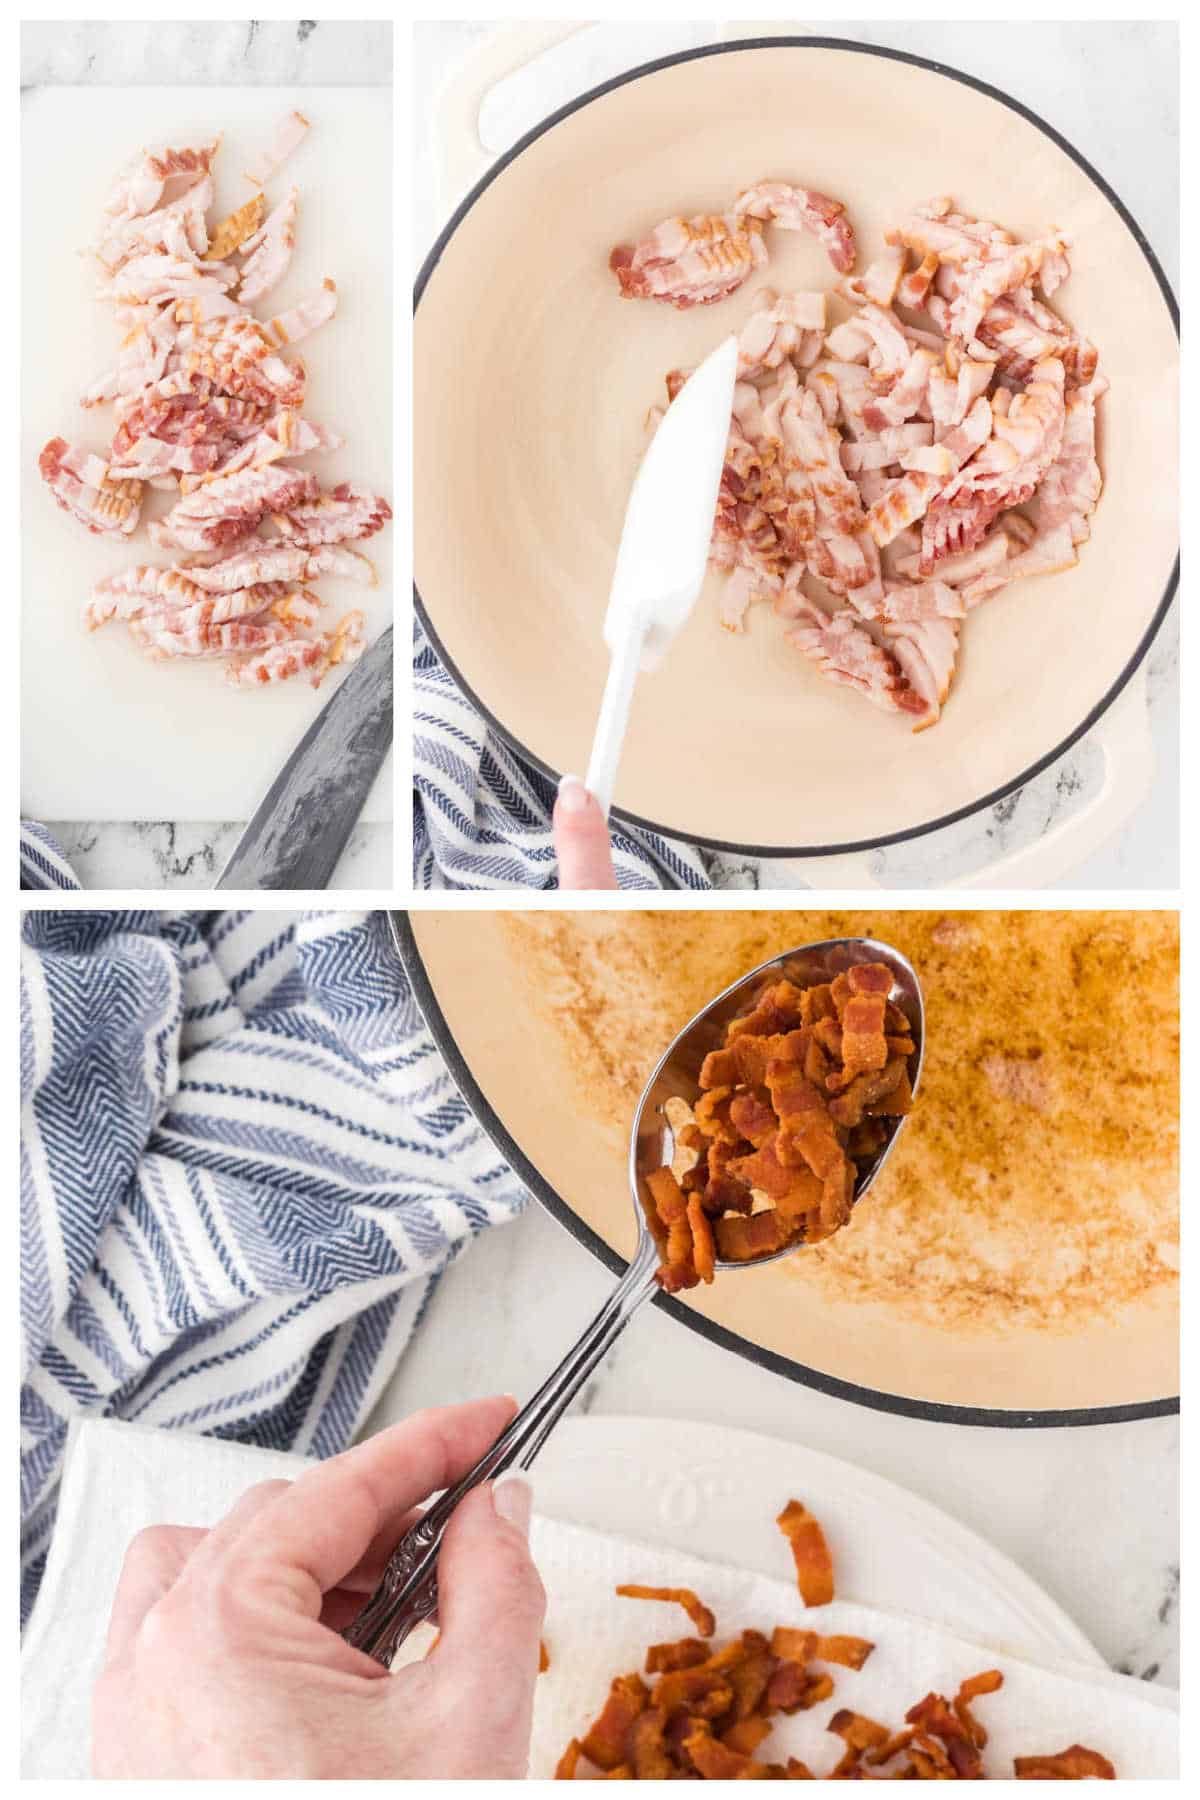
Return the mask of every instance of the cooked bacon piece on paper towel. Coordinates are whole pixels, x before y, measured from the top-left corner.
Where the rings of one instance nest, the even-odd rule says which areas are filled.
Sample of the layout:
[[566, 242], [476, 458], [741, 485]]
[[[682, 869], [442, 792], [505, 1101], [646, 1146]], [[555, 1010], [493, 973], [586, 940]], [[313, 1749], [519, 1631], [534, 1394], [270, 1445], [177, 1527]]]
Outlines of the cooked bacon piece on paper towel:
[[[989, 1667], [960, 1681], [952, 1698], [932, 1690], [910, 1707], [898, 1729], [840, 1703], [824, 1719], [823, 1728], [836, 1743], [829, 1768], [811, 1768], [793, 1756], [771, 1759], [775, 1725], [792, 1714], [807, 1713], [844, 1691], [853, 1697], [856, 1676], [870, 1661], [873, 1669], [896, 1655], [888, 1643], [781, 1623], [769, 1631], [748, 1628], [714, 1646], [715, 1615], [691, 1590], [619, 1585], [616, 1595], [681, 1602], [701, 1623], [701, 1636], [647, 1646], [642, 1670], [617, 1675], [593, 1724], [571, 1739], [557, 1763], [554, 1779], [709, 1780], [755, 1779], [928, 1780], [1003, 1778], [1005, 1770], [983, 1764], [990, 1733], [974, 1709], [977, 1701], [1004, 1688], [1003, 1672]], [[801, 1600], [807, 1609], [835, 1603], [834, 1566], [821, 1523], [800, 1501], [790, 1498], [777, 1520], [792, 1548]], [[1103, 1754], [1076, 1744], [1056, 1755], [1016, 1757], [1015, 1779], [1113, 1779], [1116, 1771]]]

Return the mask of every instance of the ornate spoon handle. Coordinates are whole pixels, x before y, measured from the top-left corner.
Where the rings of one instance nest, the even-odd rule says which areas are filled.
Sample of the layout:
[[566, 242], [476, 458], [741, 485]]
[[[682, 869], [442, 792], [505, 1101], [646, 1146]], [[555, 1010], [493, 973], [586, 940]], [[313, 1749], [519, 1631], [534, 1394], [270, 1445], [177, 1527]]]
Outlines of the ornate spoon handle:
[[572, 1349], [476, 1465], [452, 1488], [447, 1490], [397, 1544], [376, 1590], [362, 1612], [344, 1632], [345, 1640], [387, 1666], [415, 1625], [433, 1616], [437, 1607], [437, 1559], [445, 1527], [461, 1498], [476, 1485], [514, 1468], [528, 1469], [566, 1408], [634, 1315], [654, 1293], [658, 1251], [648, 1232], [643, 1232], [624, 1276]]

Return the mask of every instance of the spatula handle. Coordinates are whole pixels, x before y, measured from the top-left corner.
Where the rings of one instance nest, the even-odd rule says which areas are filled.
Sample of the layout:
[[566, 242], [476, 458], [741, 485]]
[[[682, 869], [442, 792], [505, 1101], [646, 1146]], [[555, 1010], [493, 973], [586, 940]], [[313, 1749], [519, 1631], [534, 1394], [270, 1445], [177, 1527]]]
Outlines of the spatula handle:
[[611, 658], [586, 777], [586, 786], [599, 805], [605, 817], [609, 814], [642, 648], [641, 634], [631, 630], [622, 638]]

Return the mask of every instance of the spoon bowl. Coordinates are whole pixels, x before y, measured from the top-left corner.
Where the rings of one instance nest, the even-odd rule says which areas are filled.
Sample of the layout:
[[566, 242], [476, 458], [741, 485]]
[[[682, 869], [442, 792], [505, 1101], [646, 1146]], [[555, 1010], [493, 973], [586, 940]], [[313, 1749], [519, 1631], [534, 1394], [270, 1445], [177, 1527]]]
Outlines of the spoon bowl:
[[[906, 1016], [915, 1048], [907, 1060], [912, 1094], [917, 1094], [924, 1052], [924, 999], [918, 975], [906, 956], [877, 939], [859, 937], [825, 940], [788, 951], [761, 964], [739, 978], [694, 1015], [667, 1048], [648, 1079], [639, 1101], [631, 1135], [629, 1176], [640, 1236], [648, 1237], [646, 1176], [674, 1161], [677, 1138], [669, 1116], [670, 1102], [683, 1102], [690, 1110], [700, 1097], [699, 1074], [707, 1054], [723, 1046], [728, 1023], [748, 1011], [759, 989], [783, 978], [802, 989], [829, 982], [855, 964], [866, 962], [885, 964], [894, 977], [890, 998]], [[906, 1119], [902, 1116], [891, 1120], [888, 1139], [855, 1181], [853, 1205], [864, 1197], [891, 1155]], [[717, 1272], [744, 1270], [778, 1260], [806, 1247], [801, 1237], [772, 1252], [747, 1261], [716, 1261]]]

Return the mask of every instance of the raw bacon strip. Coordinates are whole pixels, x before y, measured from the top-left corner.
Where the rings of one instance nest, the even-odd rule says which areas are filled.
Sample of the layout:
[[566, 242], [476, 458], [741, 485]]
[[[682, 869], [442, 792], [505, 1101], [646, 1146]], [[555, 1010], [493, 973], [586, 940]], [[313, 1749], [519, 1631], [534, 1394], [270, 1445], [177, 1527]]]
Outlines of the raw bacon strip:
[[923, 530], [921, 574], [932, 574], [943, 555], [973, 549], [1003, 507], [1021, 505], [1030, 499], [1060, 451], [1065, 421], [1064, 387], [1065, 375], [1061, 362], [1053, 359], [1036, 366], [1033, 380], [1012, 401], [1006, 413], [993, 404], [991, 437], [931, 506]]
[[150, 535], [159, 546], [194, 551], [217, 550], [250, 534], [266, 513], [315, 500], [319, 491], [317, 479], [312, 473], [269, 465], [218, 478], [177, 503], [164, 519], [151, 524]]
[[[294, 187], [288, 195], [241, 246], [245, 258], [238, 294], [241, 304], [250, 305], [267, 294], [280, 280], [290, 264], [295, 242], [295, 226], [298, 210], [298, 192]], [[261, 194], [257, 200], [261, 212], [263, 202]]]
[[994, 572], [982, 575], [964, 586], [961, 591], [967, 608], [973, 607], [1013, 581], [1028, 577], [1059, 572], [1075, 565], [1078, 559], [1074, 536], [1069, 523], [1063, 523], [1050, 530], [1036, 534], [1027, 548], [1010, 557], [1008, 561]]
[[929, 714], [913, 728], [921, 729], [936, 722], [950, 689], [956, 665], [960, 625], [970, 601], [940, 581], [933, 580], [911, 585], [887, 583], [884, 606], [876, 616], [889, 646], [911, 686], [927, 704]]
[[143, 487], [139, 480], [113, 479], [105, 462], [89, 453], [74, 449], [63, 438], [54, 438], [47, 443], [39, 457], [39, 469], [59, 506], [73, 515], [90, 531], [97, 534], [131, 534], [138, 523]]
[[247, 178], [261, 188], [267, 183], [300, 144], [310, 128], [310, 123], [300, 112], [294, 111], [289, 113], [280, 121], [270, 142], [246, 172]]
[[784, 183], [763, 182], [744, 191], [734, 203], [734, 213], [772, 223], [784, 229], [808, 231], [821, 241], [836, 271], [848, 275], [854, 268], [856, 257], [855, 237], [842, 203], [815, 191]]
[[95, 584], [83, 617], [91, 631], [115, 618], [127, 621], [141, 616], [145, 611], [178, 606], [204, 600], [204, 592], [190, 580], [186, 572], [157, 565], [136, 565]]
[[[212, 473], [220, 475], [231, 474], [245, 468], [256, 467], [314, 452], [339, 449], [344, 441], [339, 434], [311, 423], [293, 412], [284, 409], [274, 415], [254, 437], [244, 442], [232, 444], [213, 466]], [[181, 483], [186, 493], [189, 484], [185, 481]]]
[[98, 284], [97, 293], [100, 298], [113, 300], [120, 304], [161, 305], [167, 302], [199, 298], [209, 294], [223, 296], [236, 279], [235, 272], [219, 264], [203, 267], [184, 257], [158, 250], [150, 250], [135, 256], [121, 266], [108, 281]]
[[270, 581], [311, 581], [326, 573], [370, 585], [376, 582], [375, 572], [368, 559], [354, 552], [331, 546], [311, 548], [300, 544], [284, 544], [263, 540], [253, 548], [206, 567], [198, 566], [182, 571], [197, 588], [213, 592], [228, 592]]
[[[221, 221], [212, 234], [208, 250], [209, 259], [216, 261], [226, 261], [239, 247], [245, 252], [260, 238], [266, 206], [264, 194], [259, 193]], [[243, 270], [241, 299], [245, 302], [248, 298], [245, 293], [245, 270]]]
[[392, 517], [392, 511], [385, 499], [353, 484], [340, 484], [331, 494], [303, 496], [302, 503], [272, 509], [276, 526], [291, 544], [306, 546], [328, 545], [370, 536]]
[[263, 326], [248, 315], [239, 315], [204, 324], [187, 325], [180, 330], [178, 342], [178, 365], [169, 371], [207, 379], [220, 391], [285, 408], [297, 408], [303, 404], [305, 382], [303, 366], [288, 363], [276, 354], [276, 345]]
[[108, 228], [96, 249], [97, 258], [110, 271], [114, 272], [138, 253], [163, 252], [191, 262], [207, 256], [220, 260], [210, 247], [205, 215], [213, 200], [213, 185], [210, 177], [204, 176], [182, 196], [152, 213], [118, 222]]
[[678, 216], [664, 221], [634, 248], [619, 246], [610, 254], [609, 265], [619, 283], [623, 297], [659, 300], [680, 308], [713, 303], [733, 293], [755, 269], [768, 261], [760, 221], [735, 214], [702, 215], [687, 219]]
[[106, 213], [127, 219], [150, 213], [159, 203], [166, 184], [178, 178], [194, 181], [208, 174], [220, 143], [220, 134], [211, 140], [196, 146], [145, 149], [134, 165], [117, 179], [105, 208]]
[[[195, 603], [173, 611], [161, 619], [162, 628], [176, 635], [192, 636], [209, 632], [211, 628], [240, 620], [253, 620], [257, 625], [270, 623], [263, 615], [287, 626], [292, 634], [316, 624], [322, 605], [315, 595], [301, 589], [290, 588], [286, 582], [270, 582], [231, 593], [215, 594], [203, 593]], [[238, 647], [252, 649], [253, 645]]]
[[789, 616], [794, 620], [786, 634], [788, 641], [810, 659], [827, 678], [839, 685], [850, 687], [884, 710], [906, 714], [928, 724], [929, 703], [913, 690], [895, 658], [880, 647], [846, 610], [830, 616], [813, 602], [802, 600], [794, 604]]
[[269, 321], [264, 328], [269, 337], [279, 349], [299, 341], [334, 316], [337, 308], [336, 283], [326, 278], [319, 293]]
[[186, 631], [175, 631], [169, 621], [152, 615], [131, 621], [130, 631], [138, 644], [151, 659], [208, 659], [231, 656], [247, 652], [262, 652], [270, 648], [284, 646], [294, 635], [293, 628], [286, 622], [275, 620], [265, 623], [241, 619], [217, 625], [204, 619]]
[[226, 677], [233, 685], [250, 687], [284, 681], [301, 672], [308, 672], [314, 688], [318, 687], [330, 669], [340, 664], [350, 665], [361, 657], [364, 647], [364, 614], [356, 611], [345, 615], [333, 632], [276, 646], [228, 668]]
[[1083, 543], [1090, 535], [1089, 520], [1100, 497], [1102, 481], [1095, 451], [1095, 401], [1108, 387], [1104, 380], [1074, 390], [1067, 398], [1063, 436], [1058, 456], [1047, 472], [1037, 491], [1036, 508], [1039, 529], [1049, 532], [1064, 524], [1069, 524], [1074, 544]]

